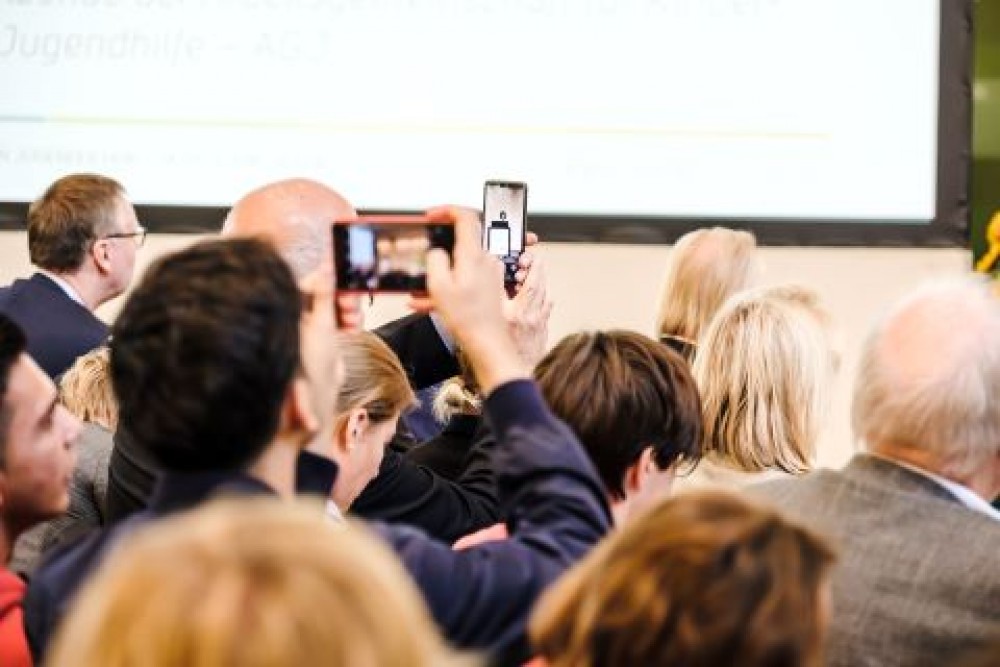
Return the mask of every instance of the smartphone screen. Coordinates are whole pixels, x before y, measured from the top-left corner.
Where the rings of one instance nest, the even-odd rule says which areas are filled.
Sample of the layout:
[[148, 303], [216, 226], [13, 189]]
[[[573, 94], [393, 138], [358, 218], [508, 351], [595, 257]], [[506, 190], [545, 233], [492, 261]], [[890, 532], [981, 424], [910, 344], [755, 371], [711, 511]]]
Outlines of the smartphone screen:
[[484, 247], [491, 254], [515, 263], [524, 249], [526, 223], [527, 185], [521, 182], [497, 181], [487, 181], [484, 187]]
[[338, 289], [342, 291], [383, 292], [420, 292], [426, 289], [427, 252], [433, 247], [443, 248], [450, 252], [454, 243], [454, 225], [410, 221], [372, 220], [362, 219], [335, 223], [333, 227], [334, 264]]

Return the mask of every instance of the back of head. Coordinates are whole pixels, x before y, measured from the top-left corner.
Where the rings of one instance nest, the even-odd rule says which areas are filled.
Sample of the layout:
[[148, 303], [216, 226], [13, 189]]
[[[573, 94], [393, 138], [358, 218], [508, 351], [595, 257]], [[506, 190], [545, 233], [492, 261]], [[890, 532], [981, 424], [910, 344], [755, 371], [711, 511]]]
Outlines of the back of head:
[[97, 424], [112, 432], [117, 428], [118, 410], [110, 375], [110, 354], [107, 347], [101, 347], [79, 357], [60, 379], [59, 388], [60, 400], [70, 413], [82, 421]]
[[5, 465], [6, 457], [7, 434], [11, 416], [11, 411], [7, 403], [7, 392], [12, 371], [22, 354], [26, 354], [27, 344], [26, 336], [20, 327], [5, 315], [0, 312], [0, 469]]
[[457, 414], [478, 415], [481, 410], [482, 401], [479, 390], [478, 383], [472, 368], [465, 354], [460, 349], [456, 351], [456, 359], [461, 373], [443, 383], [436, 393], [432, 407], [435, 418], [441, 423], [445, 423], [453, 416]]
[[115, 231], [116, 208], [124, 196], [124, 190], [120, 184], [112, 179], [94, 174], [76, 174], [61, 178], [51, 185], [42, 196], [29, 207], [27, 227], [30, 259], [33, 264], [41, 268], [58, 273], [70, 273], [80, 268], [91, 243], [103, 235]]
[[661, 337], [676, 336], [683, 340], [696, 343], [716, 312], [730, 296], [748, 287], [755, 278], [757, 268], [755, 256], [756, 244], [754, 236], [748, 232], [717, 227], [693, 231], [681, 237], [673, 247], [658, 316], [658, 332]]
[[258, 667], [323, 664], [335, 667], [392, 667], [441, 665], [443, 645], [412, 582], [392, 555], [360, 526], [340, 529], [325, 521], [319, 508], [283, 504], [270, 500], [230, 500], [146, 527], [112, 554], [98, 575], [81, 592], [58, 637], [49, 664], [60, 667]]
[[895, 306], [870, 334], [864, 345], [854, 388], [852, 415], [855, 434], [875, 453], [887, 446], [917, 451], [933, 461], [934, 470], [948, 477], [965, 478], [1000, 455], [1000, 344], [1000, 304], [983, 280], [972, 278], [941, 280], [922, 287]]
[[821, 665], [826, 611], [826, 580], [834, 556], [825, 541], [809, 531], [790, 523], [772, 511], [752, 505], [736, 496], [719, 492], [695, 492], [674, 497], [633, 521], [593, 552], [544, 596], [531, 621], [531, 638], [552, 667], [616, 667], [620, 665], [684, 665], [688, 667], [810, 667]]
[[416, 399], [405, 372], [398, 358], [391, 348], [376, 335], [369, 332], [340, 332], [337, 337], [338, 348], [344, 365], [344, 381], [340, 389], [337, 402], [338, 412], [342, 413], [357, 408], [364, 408], [372, 422], [379, 423], [394, 417], [414, 404]]
[[702, 419], [698, 392], [686, 362], [676, 353], [656, 341], [634, 332], [614, 331], [571, 334], [554, 347], [536, 367], [535, 377], [547, 402], [557, 416], [568, 424], [580, 440], [597, 469], [610, 495], [617, 500], [625, 497], [624, 481], [627, 469], [637, 461], [644, 449], [652, 446], [656, 463], [662, 471], [676, 463], [697, 461], [701, 453]]
[[131, 294], [112, 329], [111, 374], [120, 414], [120, 431], [138, 446], [148, 450], [166, 470], [232, 470], [243, 468], [256, 459], [276, 433], [283, 400], [299, 364], [299, 323], [302, 299], [288, 267], [266, 242], [249, 240], [205, 241], [156, 262]]
[[693, 364], [693, 372], [701, 393], [705, 418], [705, 451], [728, 465], [747, 472], [778, 470], [795, 474], [811, 470], [817, 438], [827, 409], [835, 361], [824, 326], [819, 320], [816, 304], [800, 298], [799, 293], [779, 290], [755, 290], [732, 298], [722, 308], [704, 333]]
[[315, 181], [298, 178], [268, 184], [244, 196], [231, 209], [223, 226], [222, 233], [224, 237], [257, 237], [269, 240], [289, 265], [296, 277], [300, 279], [317, 270], [325, 258], [332, 257], [330, 224], [335, 220], [353, 218], [357, 214], [349, 202], [333, 190]]

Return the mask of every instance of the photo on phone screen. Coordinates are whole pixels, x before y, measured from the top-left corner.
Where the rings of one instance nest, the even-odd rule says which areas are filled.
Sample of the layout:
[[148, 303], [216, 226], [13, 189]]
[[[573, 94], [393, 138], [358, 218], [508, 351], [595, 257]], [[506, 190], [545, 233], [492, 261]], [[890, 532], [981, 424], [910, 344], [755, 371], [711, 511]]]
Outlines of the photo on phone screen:
[[333, 227], [334, 261], [338, 290], [372, 292], [420, 292], [426, 290], [427, 253], [432, 247], [443, 248], [451, 253], [454, 243], [454, 227], [450, 224], [356, 220], [335, 223]]
[[527, 187], [525, 183], [505, 181], [487, 181], [484, 187], [484, 244], [487, 251], [494, 256], [511, 260], [515, 263], [524, 249], [525, 227], [527, 196]]

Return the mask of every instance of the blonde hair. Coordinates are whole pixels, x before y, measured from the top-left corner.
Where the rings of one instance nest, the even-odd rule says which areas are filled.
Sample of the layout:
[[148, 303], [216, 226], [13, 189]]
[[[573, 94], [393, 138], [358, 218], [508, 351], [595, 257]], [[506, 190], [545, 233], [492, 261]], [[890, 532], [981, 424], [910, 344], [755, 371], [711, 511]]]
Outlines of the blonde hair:
[[479, 394], [479, 387], [471, 366], [461, 349], [455, 352], [460, 371], [460, 374], [444, 382], [436, 393], [432, 406], [433, 413], [437, 421], [441, 423], [446, 423], [456, 414], [465, 414], [478, 415], [481, 411], [482, 400]]
[[532, 643], [551, 667], [617, 667], [623, 665], [698, 665], [760, 667], [778, 664], [801, 667], [821, 666], [826, 622], [825, 597], [834, 554], [824, 539], [807, 529], [789, 522], [772, 510], [761, 508], [726, 492], [706, 491], [679, 495], [650, 509], [603, 542], [544, 595], [529, 621]]
[[827, 411], [835, 360], [825, 328], [818, 318], [818, 300], [802, 288], [778, 288], [767, 290], [757, 290], [733, 297], [720, 311], [705, 333], [694, 360], [693, 373], [701, 393], [705, 423], [705, 454], [727, 465], [748, 472], [778, 470], [798, 475], [812, 468], [819, 431]]
[[118, 408], [111, 381], [109, 368], [110, 358], [108, 347], [100, 347], [76, 359], [74, 363], [64, 374], [59, 384], [59, 392], [60, 400], [67, 410], [82, 421], [97, 424], [112, 432], [116, 430], [118, 418]]
[[404, 410], [416, 404], [416, 398], [401, 363], [391, 348], [376, 335], [369, 331], [338, 333], [338, 343], [345, 369], [344, 380], [338, 395], [337, 410], [342, 416], [352, 409], [361, 408], [366, 410], [371, 421], [377, 424], [397, 416]]
[[669, 263], [658, 315], [658, 332], [661, 337], [673, 337], [689, 344], [696, 344], [715, 313], [728, 297], [748, 287], [756, 277], [757, 266], [755, 257], [756, 241], [752, 233], [719, 227], [695, 230], [681, 237], [674, 246]]
[[260, 667], [319, 664], [335, 667], [392, 667], [440, 665], [450, 659], [414, 585], [395, 558], [361, 526], [337, 527], [325, 521], [319, 507], [282, 503], [272, 499], [229, 498], [140, 529], [120, 545], [80, 593], [56, 639], [48, 666], [57, 667]]

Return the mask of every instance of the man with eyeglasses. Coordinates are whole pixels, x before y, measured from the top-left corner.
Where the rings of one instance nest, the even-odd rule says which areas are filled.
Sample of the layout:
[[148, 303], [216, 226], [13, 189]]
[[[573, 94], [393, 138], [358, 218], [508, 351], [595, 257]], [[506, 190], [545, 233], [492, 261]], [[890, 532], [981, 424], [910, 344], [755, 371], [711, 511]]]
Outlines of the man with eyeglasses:
[[99, 306], [124, 292], [132, 279], [137, 251], [144, 241], [146, 232], [139, 224], [133, 207], [120, 184], [112, 179], [94, 174], [75, 174], [58, 179], [29, 208], [27, 225], [30, 260], [40, 270], [27, 279], [19, 279], [9, 286], [0, 289], [0, 311], [16, 322], [26, 332], [29, 354], [50, 377], [57, 378], [80, 356], [103, 344], [108, 337], [108, 327], [93, 313]]

